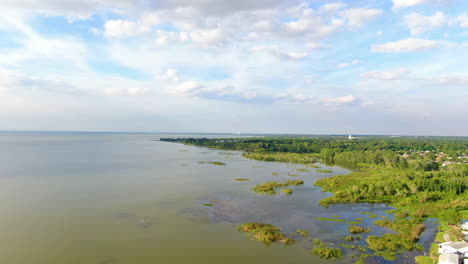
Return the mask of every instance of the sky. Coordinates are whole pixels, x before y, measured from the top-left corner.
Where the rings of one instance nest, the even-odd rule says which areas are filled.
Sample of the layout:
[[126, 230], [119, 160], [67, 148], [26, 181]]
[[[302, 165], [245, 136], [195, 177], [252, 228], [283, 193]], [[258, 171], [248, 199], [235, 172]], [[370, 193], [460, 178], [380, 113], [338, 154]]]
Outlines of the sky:
[[468, 136], [468, 0], [370, 0], [356, 1], [238, 0], [234, 1], [200, 0], [0, 0], [0, 130], [131, 131], [152, 132], [338, 134], [433, 135]]

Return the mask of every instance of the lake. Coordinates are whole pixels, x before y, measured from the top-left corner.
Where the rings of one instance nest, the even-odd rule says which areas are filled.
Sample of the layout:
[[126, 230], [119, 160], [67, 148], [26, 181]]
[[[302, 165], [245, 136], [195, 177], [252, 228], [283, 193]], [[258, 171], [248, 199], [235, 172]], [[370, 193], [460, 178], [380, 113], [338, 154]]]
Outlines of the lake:
[[[17, 264], [99, 264], [190, 263], [194, 264], [245, 263], [321, 263], [326, 262], [310, 254], [314, 238], [339, 243], [338, 237], [348, 236], [347, 223], [316, 219], [321, 218], [352, 220], [363, 218], [363, 226], [370, 226], [374, 235], [389, 231], [371, 224], [376, 220], [363, 212], [385, 216], [390, 207], [383, 205], [361, 204], [335, 205], [324, 209], [317, 201], [330, 195], [312, 184], [319, 178], [348, 173], [346, 169], [321, 165], [321, 169], [330, 169], [333, 173], [320, 173], [303, 165], [255, 161], [242, 157], [241, 152], [209, 149], [157, 141], [161, 137], [185, 137], [181, 135], [115, 133], [1, 132], [0, 137], [0, 235], [0, 263]], [[301, 228], [310, 232], [309, 238], [297, 238], [297, 244], [290, 246], [275, 244], [268, 246], [249, 239], [248, 235], [237, 231], [237, 225], [245, 222], [262, 222], [277, 225], [287, 234]], [[267, 196], [254, 193], [251, 188], [257, 184], [268, 181], [304, 179], [305, 185], [290, 187], [295, 192], [291, 195], [280, 194]], [[346, 258], [336, 263], [352, 263], [349, 253]], [[218, 161], [227, 165], [221, 166], [201, 162]], [[432, 240], [431, 233], [426, 233], [426, 244]], [[225, 137], [233, 135], [207, 135], [207, 137]], [[399, 261], [413, 263], [415, 258]], [[244, 178], [250, 181], [236, 181], [235, 178]], [[188, 137], [200, 137], [203, 135], [184, 135]], [[300, 167], [311, 171], [296, 171]], [[300, 176], [291, 177], [288, 173]], [[203, 206], [208, 203], [214, 206]]]

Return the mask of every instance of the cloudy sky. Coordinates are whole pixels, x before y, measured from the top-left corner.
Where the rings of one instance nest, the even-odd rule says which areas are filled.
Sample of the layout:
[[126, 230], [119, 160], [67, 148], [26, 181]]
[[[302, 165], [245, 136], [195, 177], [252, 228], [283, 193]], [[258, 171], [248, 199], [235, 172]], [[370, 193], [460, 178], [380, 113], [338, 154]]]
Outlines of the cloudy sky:
[[369, 0], [357, 1], [235, 0], [0, 0], [0, 130], [142, 131], [343, 134], [468, 135], [468, 0]]

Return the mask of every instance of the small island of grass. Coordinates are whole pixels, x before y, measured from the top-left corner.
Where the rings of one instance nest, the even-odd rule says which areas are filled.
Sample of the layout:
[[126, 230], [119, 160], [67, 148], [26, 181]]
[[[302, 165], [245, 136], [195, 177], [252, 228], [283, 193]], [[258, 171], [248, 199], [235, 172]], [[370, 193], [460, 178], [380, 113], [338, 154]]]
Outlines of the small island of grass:
[[294, 192], [290, 189], [281, 189], [282, 192], [288, 195], [292, 194]]
[[333, 170], [329, 170], [317, 169], [316, 171], [320, 173], [331, 173], [332, 171]]
[[282, 233], [280, 228], [276, 226], [270, 224], [258, 223], [246, 223], [238, 226], [238, 230], [244, 232], [249, 233], [251, 239], [262, 242], [269, 245], [274, 242], [279, 242], [285, 244], [290, 244], [294, 243], [294, 239], [286, 237], [285, 233]]
[[219, 166], [225, 165], [227, 164], [222, 162], [216, 161], [201, 161], [197, 163], [202, 164], [209, 164]]
[[281, 183], [282, 182], [271, 181], [256, 185], [252, 190], [258, 193], [270, 195], [272, 195], [276, 194], [276, 192], [275, 188], [283, 187], [292, 186], [302, 185], [305, 182], [301, 180], [288, 180]]
[[367, 229], [357, 225], [350, 225], [352, 226], [348, 226], [348, 231], [353, 234], [368, 233], [370, 232], [370, 228], [367, 228]]
[[249, 181], [249, 179], [241, 178], [237, 178], [234, 180], [239, 181]]
[[323, 241], [316, 239], [314, 241], [314, 247], [311, 251], [312, 254], [324, 259], [329, 259], [333, 260], [338, 259], [342, 259], [343, 257], [343, 252], [340, 248], [336, 248], [328, 247], [327, 246]]

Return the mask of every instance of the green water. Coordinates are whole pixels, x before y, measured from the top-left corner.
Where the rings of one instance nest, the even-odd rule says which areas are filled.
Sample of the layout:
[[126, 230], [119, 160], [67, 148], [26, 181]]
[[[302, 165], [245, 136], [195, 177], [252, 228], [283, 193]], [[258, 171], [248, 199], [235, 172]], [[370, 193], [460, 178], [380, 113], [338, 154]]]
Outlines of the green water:
[[[33, 133], [0, 133], [0, 263], [17, 264], [73, 264], [204, 263], [244, 263], [324, 263], [309, 253], [313, 238], [332, 240], [348, 234], [346, 224], [314, 219], [318, 217], [330, 218], [337, 215], [345, 219], [360, 217], [363, 211], [381, 214], [389, 208], [381, 205], [340, 205], [324, 208], [318, 205], [319, 200], [330, 195], [312, 185], [318, 178], [347, 173], [346, 169], [322, 166], [322, 169], [331, 169], [334, 173], [300, 172], [295, 170], [304, 166], [254, 161], [243, 158], [239, 152], [212, 150], [156, 141], [160, 137], [171, 135], [129, 134]], [[256, 221], [278, 225], [287, 233], [300, 229], [308, 230], [311, 236], [292, 246], [274, 245], [268, 246], [248, 239], [247, 235], [236, 231], [236, 225], [248, 221]], [[304, 186], [291, 187], [293, 195], [260, 196], [250, 190], [255, 184], [267, 181], [298, 179], [305, 180]], [[219, 161], [227, 164], [218, 166], [199, 161]], [[288, 171], [301, 176], [287, 177]], [[251, 179], [241, 182], [235, 178]], [[211, 208], [202, 205], [211, 202]], [[338, 263], [347, 263], [351, 260], [343, 260]]]

